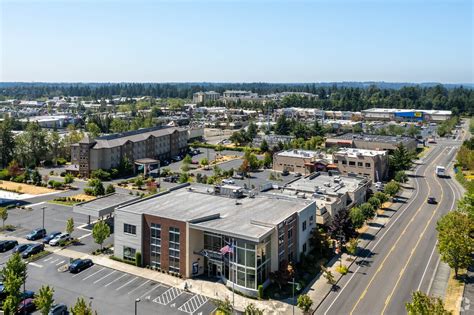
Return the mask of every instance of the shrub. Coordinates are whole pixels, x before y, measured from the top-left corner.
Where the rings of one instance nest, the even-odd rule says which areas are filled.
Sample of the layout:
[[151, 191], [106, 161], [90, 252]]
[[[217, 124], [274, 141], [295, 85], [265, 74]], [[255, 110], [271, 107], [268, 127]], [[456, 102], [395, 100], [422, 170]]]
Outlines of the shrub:
[[372, 197], [368, 199], [368, 203], [369, 203], [375, 208], [373, 209], [377, 209], [381, 206], [381, 202], [377, 197], [373, 196]]
[[67, 162], [67, 160], [63, 158], [58, 158], [56, 162], [58, 166], [59, 164], [59, 166], [61, 165], [65, 165]]
[[8, 180], [10, 179], [10, 175], [9, 174], [8, 169], [4, 169], [0, 170], [0, 180]]
[[347, 266], [345, 265], [339, 265], [336, 267], [336, 271], [338, 272], [342, 275], [346, 275], [348, 272], [349, 271]]
[[377, 198], [377, 200], [378, 198], [381, 204], [382, 204], [388, 201], [388, 197], [385, 193], [381, 192], [376, 192], [378, 193], [375, 193], [373, 197]]
[[91, 174], [91, 178], [96, 178], [102, 181], [109, 181], [111, 177], [110, 173], [105, 171], [101, 169], [96, 169], [98, 170], [94, 170]]
[[265, 288], [261, 285], [258, 285], [258, 297], [259, 299], [263, 299], [264, 289]]
[[375, 213], [375, 210], [371, 203], [365, 203], [361, 205], [360, 206], [360, 210], [361, 210], [363, 215], [366, 220], [371, 218], [374, 217]]
[[135, 257], [136, 266], [139, 267], [143, 266], [142, 265], [142, 257], [140, 252], [136, 252]]
[[21, 174], [21, 175], [16, 176], [12, 178], [13, 183], [14, 182], [21, 183], [25, 182], [26, 179], [25, 174]]

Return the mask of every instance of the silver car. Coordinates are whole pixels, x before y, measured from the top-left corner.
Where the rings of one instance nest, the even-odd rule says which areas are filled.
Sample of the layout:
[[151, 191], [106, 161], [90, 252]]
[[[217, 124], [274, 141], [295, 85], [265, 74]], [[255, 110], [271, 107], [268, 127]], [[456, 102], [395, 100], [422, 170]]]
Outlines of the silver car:
[[61, 233], [61, 234], [52, 239], [49, 243], [49, 245], [54, 246], [55, 246], [59, 245], [61, 241], [67, 241], [71, 239], [70, 235], [67, 233]]

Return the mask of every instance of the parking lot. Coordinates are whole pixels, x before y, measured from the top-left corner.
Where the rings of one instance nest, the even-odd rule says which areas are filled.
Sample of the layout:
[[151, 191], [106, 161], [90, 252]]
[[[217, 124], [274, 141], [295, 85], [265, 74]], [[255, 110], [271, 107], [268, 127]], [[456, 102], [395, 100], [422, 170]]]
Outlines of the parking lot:
[[[190, 293], [178, 288], [162, 284], [158, 282], [97, 265], [91, 267], [76, 274], [58, 271], [61, 267], [68, 263], [68, 259], [54, 253], [28, 265], [28, 276], [25, 289], [37, 292], [42, 285], [52, 285], [55, 290], [55, 303], [62, 303], [71, 306], [76, 299], [81, 296], [92, 303], [92, 307], [100, 314], [133, 314], [135, 301], [139, 297], [138, 314], [210, 314], [216, 307], [207, 297]], [[0, 254], [0, 260], [5, 261], [9, 258], [10, 252]]]

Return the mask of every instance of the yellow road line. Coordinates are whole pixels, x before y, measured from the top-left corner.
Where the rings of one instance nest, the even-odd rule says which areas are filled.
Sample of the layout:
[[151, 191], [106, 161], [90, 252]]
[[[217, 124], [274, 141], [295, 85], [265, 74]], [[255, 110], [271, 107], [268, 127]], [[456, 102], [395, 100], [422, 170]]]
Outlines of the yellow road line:
[[[389, 252], [387, 254], [383, 260], [381, 264], [375, 273], [372, 277], [364, 290], [364, 293], [360, 295], [360, 296], [349, 314], [353, 314], [354, 310], [355, 310], [362, 299], [364, 298], [365, 294], [368, 290], [375, 278], [381, 270], [383, 267], [385, 262], [390, 256], [396, 246], [403, 236], [405, 232], [414, 220], [414, 217], [416, 217], [423, 207], [424, 203], [417, 210], [415, 214], [414, 214], [412, 218], [406, 226], [403, 231], [399, 236]], [[443, 156], [442, 152], [441, 150], [438, 157], [433, 161], [429, 164], [435, 164], [436, 161]], [[423, 177], [425, 176], [429, 168], [428, 166], [423, 173]], [[427, 195], [429, 196], [431, 192], [431, 186], [429, 186], [429, 190]]]

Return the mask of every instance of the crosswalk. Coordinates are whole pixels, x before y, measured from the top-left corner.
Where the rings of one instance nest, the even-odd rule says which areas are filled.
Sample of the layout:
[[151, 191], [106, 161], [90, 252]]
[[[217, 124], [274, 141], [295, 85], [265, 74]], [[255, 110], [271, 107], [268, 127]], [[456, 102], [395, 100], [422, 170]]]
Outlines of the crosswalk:
[[171, 287], [162, 294], [154, 299], [153, 301], [160, 304], [167, 305], [172, 301], [182, 294], [183, 291], [174, 287]]
[[201, 295], [194, 295], [194, 296], [177, 309], [179, 310], [190, 314], [192, 314], [208, 301], [209, 300], [205, 297]]

